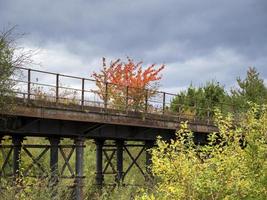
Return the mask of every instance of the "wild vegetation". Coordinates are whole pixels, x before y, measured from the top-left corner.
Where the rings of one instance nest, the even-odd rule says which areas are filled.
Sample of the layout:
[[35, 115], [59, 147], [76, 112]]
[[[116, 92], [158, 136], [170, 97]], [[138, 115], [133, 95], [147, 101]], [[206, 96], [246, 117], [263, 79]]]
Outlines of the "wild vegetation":
[[12, 40], [8, 37], [10, 37], [10, 32], [8, 31], [9, 32], [5, 32], [0, 35], [0, 111], [5, 111], [3, 110], [8, 108], [5, 106], [6, 102], [10, 101], [13, 94], [12, 88], [14, 85], [14, 83], [8, 79], [14, 74], [14, 69], [17, 64], [17, 61], [14, 61], [14, 48], [12, 44]]
[[33, 64], [32, 56], [34, 55], [34, 51], [30, 50], [26, 50], [22, 47], [18, 45], [17, 40], [23, 35], [15, 33], [15, 27], [9, 28], [11, 29], [0, 31], [0, 111], [4, 112], [11, 108], [15, 106], [13, 103], [14, 91], [15, 82], [10, 77], [16, 78], [20, 76], [19, 71], [16, 71], [16, 67], [22, 67], [29, 64]]
[[112, 102], [113, 107], [121, 109], [127, 107], [127, 109], [140, 110], [144, 109], [146, 99], [153, 97], [158, 89], [159, 85], [159, 81], [161, 78], [160, 72], [164, 69], [164, 65], [162, 65], [157, 69], [155, 63], [147, 67], [143, 67], [143, 62], [135, 63], [133, 59], [127, 58], [127, 62], [123, 62], [119, 59], [107, 66], [105, 59], [103, 57], [103, 66], [101, 72], [94, 72], [92, 76], [96, 80], [96, 84], [98, 88], [97, 92], [102, 100]]
[[225, 88], [220, 83], [215, 81], [208, 82], [203, 86], [195, 87], [191, 84], [186, 91], [182, 91], [178, 93], [171, 103], [171, 110], [177, 112], [182, 113], [186, 113], [197, 116], [202, 117], [207, 117], [207, 111], [209, 111], [209, 115], [212, 116], [214, 115], [214, 108], [220, 108], [221, 112], [228, 113], [226, 112], [237, 113], [243, 112], [249, 107], [247, 102], [252, 102], [261, 105], [267, 103], [267, 88], [263, 80], [260, 76], [255, 67], [250, 67], [247, 72], [247, 77], [243, 80], [239, 77], [237, 79], [237, 87], [231, 89], [228, 93]]
[[249, 104], [250, 108], [243, 116], [239, 124], [235, 123], [231, 113], [224, 116], [216, 109], [215, 114], [216, 123], [219, 129], [218, 133], [213, 133], [209, 135], [209, 141], [207, 145], [201, 146], [194, 144], [193, 139], [193, 134], [188, 128], [187, 123], [182, 123], [181, 128], [176, 134], [176, 139], [169, 142], [164, 141], [159, 138], [157, 142], [157, 147], [152, 150], [152, 159], [153, 163], [152, 170], [157, 183], [152, 191], [144, 191], [142, 195], [138, 196], [137, 199], [178, 199], [208, 199], [212, 200], [229, 199], [266, 199], [267, 195], [267, 161], [266, 157], [267, 147], [267, 113], [266, 106], [260, 106], [253, 104]]
[[[146, 184], [136, 169], [128, 176], [128, 181], [134, 185], [137, 183], [145, 186], [135, 187], [106, 187], [100, 192], [94, 184], [94, 175], [95, 151], [94, 146], [90, 141], [86, 141], [85, 156], [85, 174], [84, 187], [86, 199], [152, 199], [209, 199], [213, 200], [226, 199], [266, 199], [267, 195], [267, 134], [267, 87], [255, 68], [249, 68], [246, 79], [237, 78], [237, 88], [233, 88], [228, 93], [223, 86], [215, 81], [209, 82], [205, 85], [200, 87], [191, 86], [185, 91], [180, 92], [173, 100], [169, 110], [199, 116], [205, 116], [207, 109], [219, 128], [218, 132], [209, 134], [208, 144], [200, 146], [193, 142], [193, 133], [189, 130], [186, 122], [181, 123], [181, 129], [176, 132], [176, 140], [165, 141], [158, 137], [157, 147], [151, 150], [152, 156], [152, 163], [151, 170], [153, 174], [153, 185]], [[141, 63], [135, 63], [130, 58], [124, 63], [118, 60], [107, 66], [104, 59], [102, 72], [92, 74], [97, 81], [98, 92], [103, 101], [108, 100], [113, 102], [116, 107], [127, 106], [133, 109], [143, 109], [145, 98], [154, 96], [154, 92], [146, 93], [147, 89], [158, 90], [158, 82], [161, 77], [159, 73], [163, 70], [164, 65], [157, 69], [152, 65], [144, 69]], [[72, 194], [73, 181], [60, 179], [57, 186], [48, 177], [30, 178], [22, 174], [16, 181], [5, 178], [0, 178], [0, 197], [5, 200], [14, 199], [24, 200], [51, 199], [51, 195], [56, 199], [69, 199]], [[1, 34], [0, 39], [0, 113], [6, 112], [6, 101], [10, 102], [10, 98], [14, 97], [13, 91], [14, 83], [9, 78], [14, 75], [14, 67], [23, 65], [29, 58], [26, 53], [16, 58], [14, 53], [17, 48], [10, 37], [12, 30]], [[41, 100], [46, 100], [47, 94], [40, 88], [32, 87], [32, 93]], [[30, 161], [25, 152], [22, 159], [22, 168], [30, 165]], [[39, 162], [49, 170], [49, 160], [48, 156]], [[26, 141], [44, 144], [48, 141], [33, 138]], [[72, 95], [62, 90], [61, 97]], [[235, 112], [239, 112], [239, 120], [235, 121]], [[75, 94], [73, 94], [73, 103], [77, 101]], [[37, 156], [40, 152], [36, 150], [32, 153]], [[4, 138], [5, 145], [9, 143], [8, 139]], [[129, 158], [125, 158], [125, 163], [129, 162]], [[66, 144], [70, 141], [66, 140], [62, 144]], [[105, 179], [109, 181], [115, 177]], [[73, 164], [74, 158], [69, 162]], [[110, 86], [106, 87], [107, 81]], [[64, 150], [66, 154], [70, 151]], [[106, 96], [107, 89], [109, 96]], [[71, 103], [66, 100], [66, 104]], [[5, 155], [9, 152], [5, 151]]]

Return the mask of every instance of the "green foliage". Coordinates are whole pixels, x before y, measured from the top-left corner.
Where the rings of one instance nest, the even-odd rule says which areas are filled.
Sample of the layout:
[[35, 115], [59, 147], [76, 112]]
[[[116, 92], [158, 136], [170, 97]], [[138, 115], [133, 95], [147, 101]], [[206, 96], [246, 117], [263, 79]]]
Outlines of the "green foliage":
[[240, 109], [243, 105], [243, 107], [247, 108], [247, 106], [246, 102], [250, 101], [255, 103], [259, 105], [266, 103], [267, 103], [267, 88], [264, 83], [264, 79], [260, 78], [259, 74], [256, 69], [257, 68], [249, 68], [247, 72], [247, 76], [243, 81], [241, 78], [237, 78], [237, 80], [238, 88], [235, 88], [231, 90], [232, 98], [232, 102]]
[[[14, 90], [15, 82], [10, 79], [19, 75], [19, 70], [16, 70], [16, 67], [22, 67], [29, 64], [33, 63], [32, 60], [33, 51], [29, 50], [25, 50], [17, 45], [17, 41], [21, 35], [15, 35], [15, 27], [14, 27], [6, 31], [2, 31], [0, 34], [0, 112], [2, 113], [14, 107], [13, 99], [14, 95]], [[8, 102], [8, 104], [5, 103]]]
[[15, 84], [11, 81], [9, 79], [14, 72], [13, 58], [14, 56], [14, 49], [12, 46], [9, 38], [10, 32], [6, 32], [8, 33], [2, 33], [0, 36], [0, 111], [4, 110], [7, 107], [5, 106], [6, 102], [10, 101], [10, 97], [13, 94], [12, 89], [14, 85]]
[[192, 85], [185, 91], [180, 92], [172, 101], [171, 104], [171, 110], [177, 112], [194, 115], [201, 117], [211, 116], [213, 115], [213, 108], [218, 107], [224, 107], [224, 103], [226, 103], [229, 99], [228, 95], [224, 89], [225, 88], [218, 83], [218, 82], [213, 81], [211, 82], [207, 82], [205, 86], [197, 88], [193, 87]]
[[225, 199], [261, 199], [263, 200], [267, 198], [267, 122], [267, 113], [266, 106], [260, 107], [256, 105], [251, 105], [251, 107], [243, 117], [239, 124], [235, 124], [231, 114], [224, 116], [216, 109], [215, 115], [216, 121], [219, 131], [209, 135], [209, 144], [204, 146], [196, 146], [193, 141], [192, 133], [188, 128], [186, 123], [181, 123], [181, 128], [176, 135], [176, 139], [169, 142], [163, 141], [160, 137], [157, 141], [158, 147], [152, 150], [152, 159], [153, 163], [152, 170], [157, 182], [153, 193], [146, 191], [135, 199], [210, 199], [214, 200]]
[[71, 192], [70, 188], [65, 186], [64, 182], [60, 182], [54, 187], [50, 187], [52, 186], [48, 184], [49, 182], [48, 178], [38, 179], [34, 178], [22, 177], [16, 180], [16, 184], [10, 184], [10, 181], [3, 179], [0, 181], [2, 189], [0, 191], [1, 200], [38, 200], [36, 199], [41, 200], [62, 199], [71, 199]]
[[216, 107], [220, 108], [221, 112], [227, 113], [228, 112], [236, 112], [234, 113], [246, 112], [249, 106], [248, 106], [247, 102], [252, 102], [261, 105], [267, 103], [267, 88], [264, 83], [264, 79], [260, 78], [260, 74], [257, 72], [256, 68], [248, 68], [246, 79], [237, 78], [237, 83], [238, 87], [231, 89], [229, 94], [219, 83], [214, 81], [208, 82], [203, 86], [199, 87], [193, 87], [192, 85], [185, 91], [180, 92], [171, 102], [171, 110], [175, 112], [182, 114], [200, 118], [212, 117], [214, 114], [213, 110]]
[[[49, 150], [41, 159], [37, 160], [44, 170], [44, 172], [36, 165], [33, 166], [29, 173], [24, 175], [25, 170], [32, 164], [32, 159], [22, 149], [21, 154], [21, 175], [17, 180], [15, 185], [12, 178], [13, 177], [0, 177], [0, 200], [36, 200], [34, 199], [42, 200], [51, 199], [51, 195], [55, 195], [55, 199], [63, 199], [70, 200], [74, 187], [74, 179], [59, 179], [58, 185], [51, 187], [51, 183], [49, 183], [49, 179], [50, 169], [49, 165], [50, 161], [50, 157]], [[102, 199], [106, 200], [113, 199], [124, 200], [133, 198], [139, 189], [139, 185], [144, 185], [145, 180], [137, 167], [133, 166], [125, 178], [125, 183], [132, 184], [132, 186], [121, 187], [108, 185], [103, 188], [101, 193], [95, 183], [95, 143], [91, 140], [86, 140], [85, 144], [84, 155], [84, 173], [85, 177], [84, 182], [84, 200], [98, 200]], [[28, 137], [24, 140], [23, 145], [38, 144], [49, 145], [49, 141], [43, 138], [32, 137]], [[105, 175], [105, 184], [115, 184], [115, 174], [106, 175]], [[29, 150], [36, 159], [45, 148], [30, 148]], [[132, 161], [126, 152], [124, 155], [124, 170], [130, 166]], [[132, 155], [136, 157], [139, 153], [141, 149], [140, 147], [135, 147], [130, 150]], [[70, 145], [73, 141], [70, 139], [62, 139], [59, 144], [66, 145]], [[12, 174], [12, 166], [7, 165], [5, 168], [5, 175]], [[145, 155], [143, 155], [137, 160], [140, 166], [144, 165], [145, 161]], [[61, 170], [64, 163], [61, 154], [59, 154], [59, 161], [58, 166]], [[69, 159], [70, 166], [75, 167], [75, 157], [74, 155]], [[1, 144], [10, 145], [10, 141], [8, 137], [5, 137]], [[66, 156], [68, 156], [71, 150], [70, 148], [62, 148]], [[63, 175], [66, 176], [70, 176], [70, 174], [67, 167]], [[116, 166], [116, 157], [112, 159], [113, 166]], [[6, 156], [10, 148], [2, 149], [5, 153]], [[0, 163], [3, 163], [3, 155], [0, 153]], [[37, 178], [29, 177], [37, 174]], [[110, 172], [112, 168], [108, 167], [108, 172]], [[12, 163], [12, 157], [8, 160]], [[108, 161], [104, 160], [103, 165]], [[136, 142], [130, 144], [140, 144]]]

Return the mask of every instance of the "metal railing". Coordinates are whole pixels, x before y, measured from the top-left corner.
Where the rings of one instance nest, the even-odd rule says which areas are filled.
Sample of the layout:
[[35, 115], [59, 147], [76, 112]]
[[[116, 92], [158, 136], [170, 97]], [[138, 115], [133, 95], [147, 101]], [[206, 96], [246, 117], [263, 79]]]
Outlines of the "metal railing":
[[[80, 105], [82, 110], [88, 107], [99, 107], [108, 112], [108, 108], [126, 113], [131, 112], [139, 112], [149, 114], [156, 114], [164, 116], [168, 115], [177, 117], [177, 118], [190, 121], [201, 121], [209, 124], [212, 123], [212, 108], [202, 108], [197, 105], [197, 102], [191, 99], [192, 105], [188, 106], [189, 105], [175, 103], [174, 99], [178, 96], [175, 94], [161, 91], [138, 88], [114, 84], [106, 82], [107, 83], [98, 82], [92, 79], [43, 71], [29, 68], [17, 68], [20, 74], [12, 78], [15, 83], [15, 92], [17, 97], [23, 98], [29, 101], [35, 100], [59, 103], [69, 105]], [[218, 106], [221, 110], [226, 109], [230, 111], [234, 111], [233, 105], [222, 104]]]

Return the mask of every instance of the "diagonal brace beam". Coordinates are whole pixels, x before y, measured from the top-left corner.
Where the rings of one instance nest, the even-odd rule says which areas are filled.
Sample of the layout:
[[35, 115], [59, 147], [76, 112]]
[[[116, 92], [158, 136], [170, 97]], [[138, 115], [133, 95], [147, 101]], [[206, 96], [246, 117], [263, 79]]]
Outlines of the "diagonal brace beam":
[[144, 172], [137, 162], [137, 161], [143, 152], [145, 148], [146, 147], [142, 147], [142, 148], [136, 157], [134, 158], [126, 146], [124, 146], [125, 151], [126, 151], [130, 158], [131, 158], [132, 162], [125, 172], [124, 175], [124, 177], [122, 178], [124, 178], [133, 166], [136, 165], [137, 168], [139, 169], [143, 176], [145, 176], [145, 173]]
[[112, 162], [112, 158], [113, 158], [116, 152], [116, 151], [115, 149], [111, 149], [112, 151], [113, 152], [109, 155], [108, 156], [107, 149], [103, 149], [103, 152], [107, 162], [106, 163], [106, 164], [104, 168], [103, 173], [107, 173], [106, 172], [109, 166], [112, 168], [112, 172], [115, 173], [116, 173], [116, 170]]
[[61, 170], [61, 174], [63, 177], [63, 174], [66, 168], [67, 167], [69, 171], [70, 172], [72, 177], [76, 176], [75, 175], [73, 170], [69, 162], [74, 152], [75, 148], [74, 145], [72, 148], [71, 146], [71, 150], [68, 155], [67, 157], [65, 153], [66, 152], [64, 152], [62, 147], [59, 147], [60, 152], [64, 160], [64, 163]]
[[23, 149], [26, 153], [32, 160], [33, 161], [29, 167], [24, 171], [24, 175], [27, 176], [34, 165], [35, 165], [45, 173], [45, 170], [39, 162], [39, 161], [46, 153], [49, 149], [49, 147], [45, 147], [45, 149], [38, 155], [39, 156], [35, 158], [32, 154], [27, 148], [23, 146], [22, 149], [23, 147]]

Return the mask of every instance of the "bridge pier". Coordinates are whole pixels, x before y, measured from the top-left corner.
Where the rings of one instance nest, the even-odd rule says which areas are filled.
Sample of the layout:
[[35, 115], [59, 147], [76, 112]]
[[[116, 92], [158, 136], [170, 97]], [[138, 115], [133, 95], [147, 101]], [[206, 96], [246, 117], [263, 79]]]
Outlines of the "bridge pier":
[[[73, 136], [72, 144], [61, 144], [62, 137], [60, 135], [41, 137], [45, 138], [49, 141], [50, 145], [44, 144], [30, 144], [31, 138], [27, 138], [29, 142], [23, 145], [22, 144], [24, 137], [20, 135], [14, 135], [12, 138], [12, 145], [5, 145], [4, 148], [10, 148], [10, 153], [6, 151], [3, 156], [4, 158], [9, 157], [13, 163], [6, 163], [4, 160], [2, 169], [12, 169], [13, 171], [14, 180], [22, 174], [25, 176], [31, 176], [42, 177], [43, 174], [48, 174], [50, 178], [49, 181], [49, 185], [52, 191], [51, 195], [51, 199], [56, 198], [57, 186], [61, 177], [65, 177], [74, 178], [74, 186], [72, 195], [74, 199], [81, 200], [83, 199], [83, 180], [84, 176], [83, 172], [84, 168], [84, 146], [85, 138], [82, 136]], [[104, 139], [99, 138], [95, 139], [96, 151], [96, 174], [95, 178], [96, 184], [100, 192], [104, 184], [104, 175], [107, 175], [106, 180], [112, 180], [112, 184], [114, 184], [114, 177], [118, 186], [126, 185], [128, 184], [127, 175], [132, 170], [137, 170], [138, 176], [143, 175], [144, 181], [151, 180], [151, 171], [150, 166], [152, 162], [151, 159], [151, 153], [145, 150], [151, 149], [154, 145], [154, 141], [151, 140], [143, 142], [136, 140], [126, 140], [122, 138], [109, 140], [106, 144]], [[20, 166], [20, 154], [25, 156], [33, 163], [26, 163], [22, 170]], [[50, 168], [47, 170], [44, 166], [42, 158], [49, 158], [50, 162]], [[75, 163], [70, 162], [71, 159], [75, 157]], [[38, 173], [32, 168], [42, 170]], [[3, 141], [1, 143], [2, 136], [0, 136], [0, 146]], [[37, 147], [41, 151], [34, 151]], [[5, 171], [0, 173], [6, 175]], [[144, 162], [143, 155], [145, 156], [145, 164]]]
[[123, 180], [123, 155], [124, 141], [122, 140], [116, 140], [116, 147], [117, 163], [117, 167], [116, 182], [117, 182], [119, 186], [120, 184]]
[[75, 138], [74, 142], [76, 151], [75, 171], [75, 200], [82, 200], [83, 198], [83, 179], [84, 177], [83, 172], [84, 154], [84, 143], [85, 139], [83, 138]]
[[104, 140], [99, 139], [95, 139], [96, 149], [96, 184], [99, 189], [102, 189], [103, 184], [104, 180], [103, 171], [103, 155], [102, 151], [103, 151]]
[[56, 137], [51, 137], [50, 139], [49, 137], [50, 147], [50, 165], [51, 181], [52, 185], [56, 184], [58, 180], [58, 152], [60, 140], [60, 138]]
[[21, 152], [23, 137], [21, 136], [14, 135], [13, 137], [12, 135], [13, 152], [13, 164], [12, 162], [13, 170], [13, 179], [15, 182], [20, 175], [20, 170], [21, 156]]
[[[0, 163], [0, 182], [3, 174], [3, 172], [4, 164]], [[3, 148], [3, 145], [2, 147], [3, 143], [2, 145], [3, 137], [4, 136], [0, 136], [0, 150], [4, 149]], [[7, 162], [6, 161], [6, 158], [3, 157], [3, 163]]]
[[54, 199], [57, 193], [57, 189], [56, 187], [58, 183], [59, 174], [58, 173], [58, 151], [59, 147], [60, 139], [59, 137], [49, 137], [48, 139], [50, 143], [50, 177], [49, 184], [51, 188], [51, 199]]

